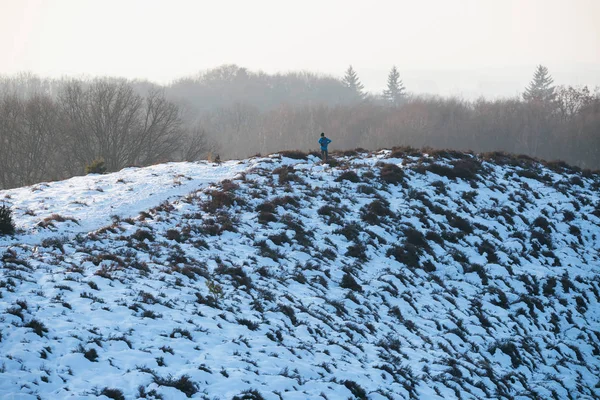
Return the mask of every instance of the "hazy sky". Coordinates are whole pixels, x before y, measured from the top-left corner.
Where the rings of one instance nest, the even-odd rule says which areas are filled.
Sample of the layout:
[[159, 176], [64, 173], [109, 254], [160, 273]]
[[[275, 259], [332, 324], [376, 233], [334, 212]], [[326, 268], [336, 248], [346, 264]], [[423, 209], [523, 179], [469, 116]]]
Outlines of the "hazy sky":
[[600, 86], [600, 0], [260, 0], [0, 0], [0, 75], [28, 71], [44, 76], [83, 75], [108, 75], [150, 79], [162, 83], [227, 63], [267, 72], [306, 70], [340, 76], [351, 63], [368, 90], [377, 91], [384, 88], [390, 67], [396, 64], [409, 91], [474, 96], [513, 95], [529, 82], [537, 64], [547, 65], [557, 84]]

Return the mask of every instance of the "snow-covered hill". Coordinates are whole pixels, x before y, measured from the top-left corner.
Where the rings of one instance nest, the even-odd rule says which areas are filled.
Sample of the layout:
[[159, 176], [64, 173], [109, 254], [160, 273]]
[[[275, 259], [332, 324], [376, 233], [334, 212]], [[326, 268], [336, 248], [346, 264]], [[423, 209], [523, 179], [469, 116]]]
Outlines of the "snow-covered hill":
[[499, 154], [478, 157], [468, 154], [439, 152], [427, 155], [399, 149], [371, 154], [349, 153], [324, 166], [316, 157], [292, 153], [218, 165], [183, 163], [160, 165], [0, 192], [0, 199], [13, 208], [18, 234], [0, 239], [0, 398], [227, 399], [552, 399], [600, 398], [600, 179], [598, 175]]

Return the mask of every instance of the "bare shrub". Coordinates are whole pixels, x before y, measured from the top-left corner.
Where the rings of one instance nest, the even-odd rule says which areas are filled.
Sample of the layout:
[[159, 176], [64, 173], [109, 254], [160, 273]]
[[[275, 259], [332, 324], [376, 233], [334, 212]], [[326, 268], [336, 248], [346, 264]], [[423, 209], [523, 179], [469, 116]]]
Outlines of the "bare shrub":
[[85, 174], [102, 174], [106, 173], [106, 168], [105, 164], [104, 159], [100, 158], [98, 158], [85, 165]]
[[386, 183], [391, 184], [399, 184], [403, 182], [405, 177], [404, 171], [401, 168], [394, 164], [388, 163], [381, 163], [377, 165], [379, 165], [380, 169], [380, 179]]
[[362, 292], [362, 287], [355, 279], [351, 274], [347, 273], [345, 273], [342, 278], [340, 285], [343, 288], [349, 289], [355, 291]]
[[291, 159], [302, 160], [307, 160], [308, 158], [308, 154], [299, 150], [285, 150], [287, 151], [282, 151], [278, 152], [282, 157], [286, 157]]
[[339, 176], [334, 180], [337, 182], [348, 181], [353, 183], [357, 183], [361, 182], [361, 178], [357, 175], [355, 171], [349, 170], [345, 171]]
[[9, 235], [13, 234], [15, 230], [15, 226], [12, 217], [12, 211], [9, 207], [4, 204], [0, 205], [0, 235]]

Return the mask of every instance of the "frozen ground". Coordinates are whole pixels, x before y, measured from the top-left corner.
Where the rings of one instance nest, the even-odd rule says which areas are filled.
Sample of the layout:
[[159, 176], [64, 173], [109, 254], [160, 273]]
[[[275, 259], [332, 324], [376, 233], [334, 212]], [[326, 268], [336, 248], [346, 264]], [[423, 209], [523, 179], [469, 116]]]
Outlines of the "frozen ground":
[[18, 234], [0, 239], [0, 398], [45, 399], [75, 398], [362, 399], [474, 399], [599, 398], [600, 387], [600, 209], [598, 176], [522, 160], [484, 160], [464, 154], [426, 155], [387, 151], [341, 157], [331, 165], [321, 165], [315, 157], [300, 159], [276, 156], [217, 164], [174, 163], [86, 177], [0, 192], [0, 199], [13, 208]]

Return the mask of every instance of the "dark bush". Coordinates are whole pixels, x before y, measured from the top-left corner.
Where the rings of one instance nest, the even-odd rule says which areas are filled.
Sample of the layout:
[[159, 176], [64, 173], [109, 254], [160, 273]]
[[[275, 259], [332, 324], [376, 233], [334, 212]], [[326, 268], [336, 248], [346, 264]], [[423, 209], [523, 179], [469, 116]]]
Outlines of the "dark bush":
[[555, 277], [549, 277], [543, 286], [543, 295], [547, 297], [552, 296], [555, 294], [555, 288], [557, 284], [557, 278]]
[[258, 212], [265, 212], [274, 213], [275, 211], [276, 206], [271, 202], [265, 202], [258, 205], [255, 210]]
[[521, 177], [529, 179], [536, 180], [543, 183], [548, 183], [552, 182], [552, 178], [547, 174], [542, 174], [542, 171], [538, 169], [534, 169], [533, 167], [528, 169], [523, 169], [516, 171], [516, 174]]
[[563, 221], [566, 222], [570, 222], [574, 220], [575, 219], [575, 215], [572, 211], [566, 210], [563, 213]]
[[296, 182], [301, 183], [302, 179], [295, 174], [295, 169], [291, 166], [283, 166], [273, 170], [273, 174], [278, 175], [279, 180], [279, 184], [284, 184], [292, 182]]
[[398, 184], [404, 181], [405, 176], [404, 172], [401, 168], [394, 164], [388, 163], [377, 164], [380, 166], [380, 177], [383, 182], [390, 184]]
[[439, 158], [437, 159], [443, 158], [451, 160], [457, 160], [471, 158], [470, 154], [462, 151], [447, 149], [430, 149], [428, 148], [423, 150], [431, 157], [434, 158]]
[[288, 317], [293, 325], [296, 326], [298, 322], [294, 309], [290, 306], [289, 305], [279, 304], [278, 306], [278, 310]]
[[596, 217], [600, 218], [600, 202], [597, 202], [595, 205], [593, 212], [592, 210], [592, 215], [596, 216]]
[[350, 157], [359, 155], [361, 153], [369, 153], [369, 151], [363, 148], [359, 148], [361, 147], [349, 150], [343, 150], [339, 152], [339, 154], [345, 157]]
[[286, 157], [291, 159], [302, 160], [307, 160], [308, 158], [308, 154], [299, 150], [287, 150], [285, 151], [280, 151], [279, 153], [282, 157]]
[[500, 166], [508, 165], [512, 166], [516, 166], [520, 165], [518, 160], [515, 155], [500, 151], [496, 151], [492, 152], [488, 152], [480, 154], [481, 159], [486, 161], [491, 162]]
[[12, 217], [12, 210], [4, 204], [0, 206], [0, 235], [10, 235], [14, 233], [15, 229], [14, 223]]
[[208, 193], [210, 197], [209, 201], [205, 203], [203, 207], [205, 211], [210, 212], [214, 212], [222, 208], [231, 207], [234, 203], [235, 197], [232, 192], [226, 191], [217, 190], [213, 190]]
[[232, 400], [265, 400], [263, 396], [255, 389], [248, 389], [233, 397]]
[[93, 348], [83, 352], [85, 358], [92, 362], [97, 362], [98, 356], [98, 355], [97, 351]]
[[467, 220], [457, 215], [455, 215], [449, 214], [451, 215], [447, 215], [448, 222], [450, 226], [454, 227], [467, 234], [473, 233], [473, 228], [470, 222]]
[[488, 292], [492, 295], [497, 297], [491, 299], [490, 302], [492, 304], [500, 307], [504, 309], [508, 309], [510, 307], [508, 299], [506, 295], [500, 288], [494, 286], [486, 288]]
[[191, 334], [188, 330], [179, 328], [174, 328], [170, 335], [168, 336], [171, 338], [176, 338], [180, 337], [185, 338], [189, 340], [193, 340], [193, 338]]
[[581, 169], [579, 167], [571, 166], [564, 161], [560, 160], [553, 160], [555, 161], [544, 162], [543, 164], [549, 169], [555, 172], [561, 173], [574, 173], [581, 172]]
[[465, 268], [465, 273], [469, 273], [473, 272], [477, 274], [481, 280], [483, 285], [487, 286], [489, 282], [489, 277], [488, 279], [487, 273], [485, 269], [482, 265], [477, 264], [473, 264]]
[[325, 205], [317, 210], [317, 214], [327, 218], [328, 224], [334, 223], [341, 224], [341, 217], [344, 213], [341, 208], [328, 205]]
[[125, 397], [122, 391], [118, 389], [111, 388], [105, 387], [100, 393], [100, 395], [103, 395], [111, 399], [116, 400], [125, 400]]
[[424, 235], [419, 231], [412, 227], [407, 227], [409, 228], [404, 229], [405, 238], [406, 242], [420, 248], [429, 249], [430, 247]]
[[258, 330], [260, 325], [259, 324], [258, 322], [252, 321], [247, 319], [241, 318], [242, 319], [237, 319], [237, 323], [245, 326], [252, 331], [254, 331]]
[[391, 152], [391, 153], [388, 158], [403, 158], [409, 156], [414, 157], [418, 157], [422, 155], [422, 151], [419, 150], [415, 148], [408, 146], [402, 146], [398, 147], [392, 147]]
[[390, 216], [391, 218], [394, 214], [389, 207], [389, 202], [384, 199], [377, 199], [372, 202], [364, 206], [360, 209], [361, 215], [361, 219], [366, 222], [373, 224], [379, 223], [381, 217]]
[[508, 340], [504, 340], [490, 348], [490, 353], [493, 354], [495, 353], [496, 349], [499, 349], [510, 357], [513, 368], [518, 368], [522, 363], [522, 359], [520, 355], [519, 351], [516, 345], [512, 342]]
[[135, 233], [131, 235], [132, 238], [137, 240], [141, 242], [142, 241], [147, 240], [151, 242], [154, 241], [154, 236], [152, 233], [142, 229], [138, 229]]
[[403, 246], [399, 246], [397, 245], [392, 247], [388, 250], [386, 255], [389, 257], [392, 257], [397, 261], [404, 264], [409, 267], [414, 269], [419, 268], [419, 261], [420, 253], [419, 249], [415, 246], [409, 243], [408, 243]]
[[455, 178], [453, 169], [448, 166], [435, 163], [426, 164], [420, 163], [415, 169], [417, 172], [422, 173], [430, 172], [437, 175], [449, 178], [450, 180]]
[[443, 181], [439, 180], [438, 180], [431, 183], [431, 186], [435, 188], [436, 192], [436, 194], [445, 196], [448, 194], [447, 190], [446, 185]]
[[276, 207], [277, 206], [283, 206], [284, 208], [287, 206], [298, 207], [299, 203], [297, 199], [293, 197], [288, 195], [289, 196], [283, 196], [277, 197], [272, 200], [272, 204]]
[[356, 244], [349, 246], [347, 251], [345, 255], [351, 257], [357, 258], [359, 260], [363, 261], [367, 261], [368, 257], [366, 253], [366, 246], [365, 246], [361, 243], [356, 243]]
[[574, 176], [570, 178], [569, 181], [572, 185], [581, 186], [579, 187], [584, 187], [584, 183], [582, 179], [578, 176]]
[[33, 330], [38, 336], [43, 337], [43, 334], [48, 332], [48, 330], [43, 323], [35, 319], [33, 319], [23, 326], [26, 327], [33, 329]]
[[548, 220], [542, 216], [538, 216], [533, 222], [533, 226], [538, 227], [545, 231], [546, 233], [550, 233], [550, 224]]
[[261, 224], [266, 224], [270, 222], [275, 222], [277, 221], [277, 217], [271, 212], [265, 211], [260, 211], [258, 217], [258, 222], [263, 223]]
[[359, 176], [353, 171], [349, 170], [344, 172], [334, 180], [337, 182], [348, 181], [355, 183], [357, 183], [361, 182], [361, 180]]
[[180, 243], [184, 241], [182, 238], [181, 232], [175, 229], [169, 229], [168, 231], [167, 229], [166, 235], [165, 235], [168, 240], [172, 240], [177, 242]]
[[355, 382], [350, 380], [347, 380], [343, 382], [344, 386], [351, 392], [354, 397], [354, 399], [365, 400], [368, 398], [366, 392], [359, 384]]
[[228, 267], [222, 264], [221, 264], [215, 269], [215, 273], [219, 275], [228, 275], [231, 277], [234, 287], [244, 286], [249, 289], [252, 288], [252, 281], [250, 277], [246, 274], [242, 267]]
[[[358, 186], [356, 190], [359, 193], [370, 195], [375, 194], [376, 191], [372, 186], [364, 184], [362, 184]], [[365, 176], [364, 174], [363, 177]]]
[[345, 273], [341, 281], [340, 285], [342, 288], [349, 289], [355, 291], [362, 292], [362, 287], [355, 279], [351, 274], [347, 273]]
[[425, 236], [426, 239], [430, 241], [432, 241], [440, 245], [441, 246], [443, 246], [444, 242], [444, 240], [437, 232], [433, 231], [428, 231]]
[[347, 224], [342, 228], [335, 231], [333, 232], [336, 234], [340, 234], [344, 236], [349, 241], [358, 241], [359, 237], [360, 237], [361, 227], [358, 223], [354, 222], [352, 222]]
[[548, 250], [549, 249], [553, 248], [552, 239], [549, 233], [540, 231], [538, 230], [533, 230], [531, 233], [531, 239], [532, 243], [535, 239], [539, 245], [540, 246], [547, 246]]
[[478, 250], [480, 254], [484, 254], [484, 252], [487, 256], [488, 263], [497, 263], [499, 260], [497, 255], [495, 246], [490, 242], [487, 240], [483, 240], [478, 246]]
[[106, 173], [106, 168], [104, 160], [101, 158], [99, 158], [94, 160], [90, 163], [85, 166], [85, 174], [102, 174]]
[[459, 178], [467, 180], [475, 180], [477, 177], [477, 175], [481, 169], [481, 162], [475, 158], [466, 158], [464, 159], [456, 160], [451, 162], [451, 165], [453, 165], [453, 173], [455, 178]]
[[177, 379], [175, 379], [170, 375], [166, 379], [158, 376], [154, 376], [154, 381], [157, 385], [162, 386], [172, 387], [177, 389], [185, 394], [190, 399], [194, 394], [198, 392], [198, 388], [196, 384], [192, 381], [188, 375], [184, 375]]
[[285, 243], [291, 243], [291, 241], [288, 237], [285, 232], [280, 232], [282, 233], [274, 234], [268, 236], [268, 239], [272, 241], [275, 245], [280, 246]]
[[450, 162], [450, 166], [435, 163], [425, 164], [421, 164], [415, 168], [417, 172], [424, 173], [427, 171], [437, 175], [446, 177], [453, 180], [459, 178], [467, 180], [476, 180], [477, 174], [481, 169], [481, 162], [475, 158], [466, 158], [464, 159], [454, 160]]

